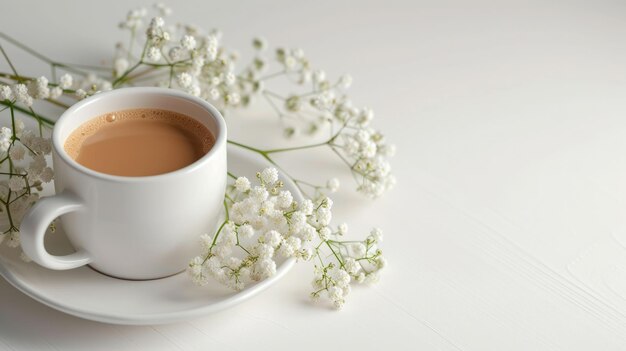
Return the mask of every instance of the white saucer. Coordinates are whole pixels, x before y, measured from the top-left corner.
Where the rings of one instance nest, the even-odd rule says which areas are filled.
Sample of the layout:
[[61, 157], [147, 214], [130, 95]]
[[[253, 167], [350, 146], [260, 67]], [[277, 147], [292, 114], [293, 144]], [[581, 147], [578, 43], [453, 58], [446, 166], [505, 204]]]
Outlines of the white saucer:
[[[130, 281], [113, 278], [99, 273], [88, 267], [82, 267], [74, 270], [58, 271], [49, 270], [32, 263], [25, 263], [19, 257], [19, 250], [2, 246], [0, 250], [0, 274], [15, 287], [32, 298], [57, 310], [79, 317], [106, 323], [134, 325], [150, 325], [176, 322], [212, 313], [238, 304], [258, 294], [283, 277], [293, 266], [295, 259], [279, 261], [276, 274], [270, 278], [245, 288], [238, 293], [214, 283], [204, 287], [195, 286], [185, 272], [166, 278], [148, 281]], [[254, 153], [229, 145], [228, 152], [228, 170], [238, 175], [244, 175], [254, 181], [256, 172], [270, 166], [268, 162]], [[46, 236], [46, 247], [53, 253], [59, 254], [71, 252], [71, 248], [61, 229]], [[297, 201], [301, 201], [303, 197], [291, 181], [284, 179], [285, 188], [291, 191]]]

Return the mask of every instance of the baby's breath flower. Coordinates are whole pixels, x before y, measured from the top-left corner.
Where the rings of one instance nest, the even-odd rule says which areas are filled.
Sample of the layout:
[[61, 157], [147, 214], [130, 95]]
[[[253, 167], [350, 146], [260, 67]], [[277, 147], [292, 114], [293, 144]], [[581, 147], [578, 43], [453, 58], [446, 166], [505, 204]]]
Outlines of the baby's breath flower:
[[293, 198], [290, 192], [288, 191], [281, 191], [278, 196], [277, 199], [277, 204], [280, 208], [285, 209], [291, 206], [293, 202]]
[[209, 91], [209, 98], [213, 100], [216, 100], [220, 98], [220, 91], [214, 88], [211, 88]]
[[163, 3], [156, 3], [155, 5], [154, 3], [154, 8], [157, 9], [161, 16], [169, 16], [172, 12], [171, 8], [167, 6]]
[[271, 246], [267, 244], [262, 243], [258, 245], [256, 245], [254, 250], [255, 254], [260, 258], [265, 259], [269, 259], [273, 257], [274, 253], [274, 248]]
[[197, 84], [191, 84], [186, 90], [188, 93], [194, 96], [200, 96], [201, 94], [201, 89], [199, 85]]
[[181, 47], [177, 46], [173, 47], [169, 50], [168, 55], [171, 60], [176, 61], [181, 60], [184, 56], [185, 55], [184, 51]]
[[[324, 197], [314, 202], [309, 198], [300, 203], [293, 202], [293, 194], [286, 190], [275, 191], [282, 183], [276, 170], [270, 168], [257, 173], [257, 177], [260, 184], [252, 187], [248, 179], [244, 177], [237, 177], [229, 189], [227, 205], [230, 218], [223, 224], [215, 235], [215, 241], [211, 236], [203, 235], [201, 239], [202, 255], [192, 260], [188, 270], [193, 280], [200, 284], [206, 284], [206, 276], [210, 276], [218, 282], [236, 290], [243, 289], [247, 281], [257, 281], [271, 276], [276, 273], [275, 255], [287, 258], [291, 257], [305, 261], [313, 260], [316, 256], [321, 261], [335, 256], [338, 260], [323, 267], [316, 266], [314, 284], [315, 290], [311, 295], [319, 298], [323, 291], [335, 308], [343, 306], [346, 297], [351, 290], [350, 283], [362, 281], [372, 281], [373, 274], [385, 266], [386, 262], [377, 249], [367, 250], [376, 243], [368, 237], [366, 246], [362, 243], [344, 242], [330, 238], [347, 234], [348, 230], [347, 224], [340, 224], [334, 234], [328, 226], [330, 221], [333, 202], [330, 198]], [[321, 248], [323, 243], [335, 248], [334, 254], [321, 254]], [[357, 263], [357, 259], [366, 262], [368, 269], [361, 278], [358, 278], [363, 269], [361, 264]], [[234, 253], [240, 249], [244, 256], [238, 256]]]
[[13, 91], [12, 91], [10, 86], [6, 85], [0, 85], [0, 100], [11, 100], [14, 98]]
[[375, 243], [378, 243], [383, 241], [383, 237], [382, 230], [378, 228], [373, 228], [371, 231], [369, 237], [368, 235], [368, 239]]
[[360, 268], [360, 267], [354, 258], [350, 257], [346, 257], [344, 261], [344, 267], [347, 272], [351, 275], [353, 276], [357, 274], [359, 272]]
[[247, 191], [250, 190], [250, 185], [251, 187], [250, 181], [245, 177], [238, 177], [235, 182], [235, 187], [237, 190], [238, 191], [242, 193]]
[[159, 48], [155, 46], [150, 46], [152, 47], [148, 48], [146, 56], [149, 61], [155, 62], [159, 61], [161, 58], [161, 52]]
[[23, 160], [25, 155], [26, 149], [19, 145], [17, 144], [12, 146], [9, 152], [9, 154], [10, 158], [14, 161], [18, 161]]
[[300, 237], [305, 241], [310, 241], [314, 240], [317, 234], [317, 230], [312, 226], [306, 223], [300, 231]]
[[348, 224], [346, 223], [342, 223], [342, 224], [338, 226], [338, 233], [339, 235], [343, 235], [347, 234], [348, 230]]
[[385, 157], [392, 157], [395, 155], [396, 151], [396, 146], [392, 144], [385, 144], [378, 147], [378, 150], [381, 155]]
[[177, 81], [180, 86], [184, 88], [189, 88], [191, 85], [193, 81], [193, 80], [192, 76], [188, 73], [187, 72], [183, 72], [177, 75]]
[[265, 50], [267, 47], [267, 42], [264, 38], [258, 37], [253, 39], [253, 47], [258, 50]]
[[41, 182], [46, 183], [48, 183], [52, 181], [54, 174], [53, 170], [49, 167], [45, 167], [41, 173], [39, 179], [40, 177]]
[[164, 25], [165, 23], [163, 18], [161, 17], [155, 17], [151, 19], [150, 27], [153, 29], [161, 29]]
[[319, 231], [319, 235], [321, 240], [324, 241], [328, 240], [330, 238], [331, 232], [330, 228], [326, 227], [322, 227]]
[[2, 127], [0, 130], [0, 153], [6, 153], [11, 145], [13, 135], [12, 130], [6, 127]]
[[246, 239], [247, 239], [251, 238], [254, 234], [254, 230], [252, 226], [248, 224], [243, 224], [238, 230], [238, 234], [242, 237]]
[[282, 242], [282, 236], [278, 231], [274, 230], [269, 230], [271, 231], [266, 232], [264, 236], [263, 237], [264, 242], [269, 245], [275, 248]]
[[321, 70], [316, 70], [315, 72], [314, 70], [312, 77], [314, 82], [319, 83], [325, 80], [326, 79], [326, 75], [325, 71]]
[[360, 243], [355, 243], [349, 246], [349, 248], [350, 252], [353, 257], [361, 257], [365, 255], [366, 253], [366, 248], [364, 244]]
[[24, 182], [24, 178], [15, 176], [9, 179], [8, 182], [9, 189], [12, 191], [16, 191], [16, 192], [24, 188], [25, 183]]
[[59, 80], [59, 87], [63, 89], [70, 89], [73, 83], [73, 78], [70, 74], [66, 73], [62, 75]]
[[358, 115], [357, 119], [357, 123], [361, 126], [366, 127], [373, 118], [374, 116], [373, 110], [369, 108], [366, 107], [362, 109]]
[[147, 12], [146, 8], [140, 8], [129, 11], [126, 17], [125, 21], [119, 23], [119, 27], [123, 29], [128, 29], [132, 30], [142, 25], [142, 18], [146, 16]]
[[87, 97], [88, 95], [86, 91], [82, 89], [77, 89], [75, 92], [75, 94], [79, 99], [83, 99]]
[[342, 88], [346, 89], [350, 87], [352, 83], [352, 78], [350, 75], [346, 74], [342, 76], [341, 76], [339, 80], [339, 84]]
[[13, 90], [13, 94], [17, 102], [23, 103], [25, 105], [29, 107], [32, 106], [33, 102], [33, 97], [29, 96], [29, 91], [26, 85], [21, 83], [20, 83], [13, 85], [12, 90]]
[[118, 77], [122, 75], [127, 70], [129, 66], [129, 61], [125, 58], [120, 58], [122, 57], [115, 59], [114, 64], [114, 72], [116, 77]]
[[229, 86], [235, 84], [236, 80], [236, 76], [231, 72], [229, 72], [225, 75], [225, 79], [224, 80], [225, 84]]
[[47, 99], [50, 95], [50, 88], [48, 88], [48, 78], [42, 76], [32, 81], [28, 85], [28, 94], [34, 98], [32, 99]]
[[200, 238], [200, 242], [203, 249], [204, 250], [208, 250], [210, 247], [212, 243], [213, 239], [211, 236], [205, 233], [206, 234], [201, 235]]
[[259, 261], [254, 265], [254, 271], [257, 275], [258, 279], [257, 280], [263, 279], [274, 275], [276, 272], [276, 264], [273, 260], [267, 259], [263, 259]]
[[15, 134], [17, 137], [21, 137], [25, 129], [25, 125], [22, 119], [16, 119], [15, 122]]
[[14, 248], [20, 246], [20, 232], [17, 230], [11, 230], [8, 234], [4, 234], [8, 236], [7, 246]]
[[184, 35], [181, 40], [180, 43], [182, 47], [183, 48], [187, 50], [191, 50], [195, 49], [196, 45], [196, 41], [194, 37], [190, 35]]
[[63, 89], [62, 89], [58, 86], [51, 88], [49, 98], [52, 99], [58, 99], [63, 93]]
[[296, 95], [295, 95], [288, 97], [285, 101], [285, 105], [287, 110], [292, 112], [296, 112], [300, 110], [302, 107], [302, 101], [300, 97]]
[[278, 171], [274, 168], [265, 168], [260, 174], [260, 179], [266, 184], [274, 184], [278, 179]]
[[235, 106], [235, 105], [239, 104], [240, 100], [240, 96], [238, 93], [234, 92], [231, 92], [233, 93], [226, 94], [224, 98], [225, 103]]
[[340, 186], [340, 181], [336, 178], [332, 178], [327, 182], [326, 186], [328, 190], [332, 193], [333, 193], [337, 192]]
[[[332, 301], [334, 302], [343, 300], [343, 291], [340, 287], [336, 286], [334, 286], [328, 289], [328, 298]], [[343, 303], [341, 303], [342, 307]]]

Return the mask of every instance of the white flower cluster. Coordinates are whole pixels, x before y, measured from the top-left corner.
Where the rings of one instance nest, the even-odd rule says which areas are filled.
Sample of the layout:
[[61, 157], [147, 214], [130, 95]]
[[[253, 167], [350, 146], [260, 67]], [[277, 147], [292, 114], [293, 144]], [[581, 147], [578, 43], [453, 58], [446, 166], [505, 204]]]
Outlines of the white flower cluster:
[[[205, 286], [211, 278], [235, 290], [242, 290], [248, 282], [262, 280], [275, 274], [277, 265], [276, 258], [296, 258], [307, 262], [315, 257], [323, 265], [315, 267], [315, 291], [311, 294], [316, 300], [324, 292], [336, 308], [341, 308], [349, 291], [351, 282], [375, 281], [379, 270], [384, 266], [384, 260], [376, 245], [382, 238], [379, 230], [374, 230], [367, 240], [355, 244], [334, 239], [348, 232], [347, 224], [341, 224], [334, 231], [330, 226], [333, 201], [327, 197], [314, 202], [308, 199], [300, 203], [295, 202], [291, 193], [281, 189], [283, 185], [275, 168], [268, 168], [256, 174], [260, 185], [253, 186], [247, 178], [239, 177], [229, 186], [227, 208], [228, 217], [214, 236], [205, 235], [201, 237], [203, 253], [190, 261], [188, 271], [195, 283]], [[329, 256], [323, 249], [329, 249], [335, 261], [323, 264]]]
[[[83, 99], [89, 96], [96, 94], [100, 92], [108, 91], [112, 89], [112, 83], [108, 80], [100, 76], [93, 73], [88, 73], [80, 80], [73, 83], [79, 88], [75, 90], [75, 96], [80, 99]], [[70, 82], [68, 87], [72, 85], [72, 81], [71, 76], [67, 75], [71, 78], [67, 80]], [[67, 86], [63, 84], [63, 80], [61, 80], [59, 86]]]
[[0, 242], [5, 241], [11, 247], [19, 247], [19, 226], [24, 215], [31, 205], [39, 199], [38, 193], [41, 189], [42, 184], [50, 182], [53, 177], [53, 169], [48, 165], [46, 157], [51, 151], [50, 139], [35, 135], [31, 130], [24, 130], [24, 123], [16, 119], [14, 131], [7, 127], [1, 127], [0, 132], [0, 151], [3, 156], [0, 166], [8, 176], [0, 181], [0, 204], [4, 219], [0, 228]]
[[341, 134], [341, 142], [336, 147], [341, 149], [347, 158], [353, 161], [352, 168], [354, 173], [357, 174], [360, 180], [357, 190], [373, 198], [377, 198], [393, 187], [396, 182], [395, 178], [391, 173], [391, 167], [388, 159], [395, 154], [395, 146], [387, 144], [383, 135], [377, 131], [366, 127], [364, 127], [353, 132], [346, 131]]
[[129, 29], [133, 30], [137, 28], [142, 26], [143, 20], [147, 13], [147, 9], [143, 8], [137, 8], [139, 9], [130, 10], [127, 14], [125, 20], [119, 23], [119, 27], [123, 29]]
[[[276, 257], [288, 258], [293, 257], [308, 261], [314, 253], [309, 243], [316, 238], [319, 228], [330, 219], [330, 208], [329, 201], [314, 211], [314, 205], [309, 199], [301, 204], [295, 203], [291, 192], [281, 189], [283, 185], [279, 179], [277, 169], [269, 168], [258, 173], [259, 185], [252, 187], [250, 181], [244, 177], [237, 178], [230, 190], [230, 198], [234, 200], [229, 205], [229, 218], [214, 237], [206, 235], [202, 237], [204, 253], [190, 262], [189, 270], [195, 282], [205, 285], [209, 276], [234, 289], [241, 290], [247, 281], [257, 281], [266, 278], [276, 273]], [[237, 248], [246, 255], [239, 259], [232, 251]]]
[[331, 137], [329, 145], [337, 152], [343, 155], [342, 159], [348, 165], [359, 181], [357, 190], [373, 198], [377, 198], [393, 187], [396, 181], [392, 174], [389, 159], [395, 155], [395, 146], [387, 143], [386, 139], [381, 132], [371, 128], [370, 123], [374, 117], [374, 113], [372, 109], [366, 107], [360, 108], [354, 107], [348, 97], [344, 95], [338, 95], [338, 89], [344, 89], [352, 79], [347, 76], [342, 76], [334, 85], [325, 80], [314, 81], [319, 90], [310, 98], [308, 108], [319, 114], [318, 122], [312, 122], [311, 131], [317, 131], [324, 124], [335, 126], [339, 131]]
[[[224, 107], [233, 107], [248, 103], [249, 95], [243, 95], [243, 86], [234, 72], [236, 55], [228, 52], [220, 46], [221, 32], [214, 30], [204, 33], [196, 27], [187, 25], [179, 25], [175, 27], [167, 27], [163, 17], [170, 14], [172, 10], [166, 9], [161, 5], [156, 5], [159, 16], [152, 18], [146, 29], [146, 40], [145, 49], [141, 61], [154, 67], [166, 67], [171, 70], [172, 74], [167, 80], [159, 81], [156, 85], [179, 88], [191, 94], [213, 102]], [[114, 62], [114, 75], [119, 78], [134, 68], [130, 67], [125, 50], [118, 50], [118, 56]], [[141, 10], [130, 11], [126, 23], [120, 27], [134, 31], [142, 27], [142, 20], [148, 12]]]
[[[374, 228], [364, 242], [356, 241], [344, 241], [328, 239], [323, 243], [331, 249], [331, 253], [336, 258], [335, 262], [315, 266], [314, 277], [312, 284], [314, 290], [311, 294], [311, 298], [316, 302], [324, 292], [335, 308], [340, 309], [344, 306], [346, 296], [351, 292], [351, 283], [376, 283], [379, 278], [379, 271], [386, 266], [386, 261], [377, 245], [382, 241], [382, 233], [379, 228]], [[348, 230], [344, 224], [339, 226], [336, 235], [340, 236]]]
[[[291, 123], [299, 122], [305, 126], [304, 133], [313, 134], [323, 130], [337, 131], [331, 137], [328, 144], [335, 152], [339, 154], [358, 180], [357, 190], [373, 198], [379, 197], [394, 186], [395, 178], [391, 173], [389, 158], [395, 154], [395, 146], [387, 143], [382, 133], [369, 126], [375, 115], [373, 110], [367, 107], [359, 108], [353, 106], [345, 91], [353, 83], [350, 75], [344, 75], [334, 82], [330, 81], [323, 70], [314, 70], [302, 50], [278, 48], [275, 58], [281, 68], [281, 74], [262, 77], [259, 73], [267, 64], [265, 58], [257, 57], [244, 73], [245, 81], [259, 92], [264, 94], [281, 117], [290, 116]], [[277, 77], [282, 75], [295, 78], [296, 83], [305, 87], [313, 86], [313, 90], [306, 90], [302, 93], [292, 93], [283, 98], [267, 89], [264, 83], [267, 79]], [[299, 131], [298, 127], [290, 125], [285, 128], [286, 136], [295, 136]], [[257, 39], [252, 43], [255, 48], [266, 47], [266, 43]], [[335, 184], [328, 184], [328, 189], [332, 192], [336, 189]], [[282, 105], [269, 99], [271, 97], [283, 101]]]
[[20, 83], [18, 82], [11, 85], [6, 85], [0, 84], [0, 101], [6, 101], [20, 103], [30, 108], [35, 100], [53, 99], [57, 99], [63, 94], [64, 90], [71, 88], [73, 77], [66, 73], [60, 77], [59, 83], [55, 84], [51, 84], [48, 79], [44, 76], [34, 79], [26, 83]]
[[[254, 97], [264, 97], [281, 118], [281, 123], [288, 123], [284, 130], [286, 136], [294, 136], [302, 130], [308, 135], [326, 130], [332, 133], [328, 144], [347, 166], [356, 179], [358, 191], [372, 198], [379, 197], [394, 186], [395, 178], [392, 174], [389, 160], [395, 152], [395, 147], [387, 143], [382, 133], [370, 127], [374, 114], [371, 108], [355, 108], [345, 92], [352, 85], [352, 77], [346, 74], [335, 80], [328, 78], [325, 71], [314, 68], [301, 49], [277, 48], [271, 60], [265, 57], [268, 44], [264, 38], [256, 38], [251, 42], [256, 53], [254, 58], [239, 74], [235, 73], [236, 56], [220, 45], [221, 33], [216, 30], [206, 32], [194, 26], [188, 25], [167, 26], [163, 17], [172, 11], [158, 4], [158, 15], [150, 20], [145, 30], [146, 41], [137, 64], [129, 64], [128, 59], [134, 54], [118, 49], [118, 57], [114, 62], [114, 72], [118, 85], [129, 79], [129, 74], [143, 64], [150, 67], [146, 72], [160, 68], [167, 71], [164, 80], [158, 81], [156, 85], [178, 88], [216, 104], [222, 110], [233, 107], [248, 106]], [[290, 94], [277, 94], [267, 87], [268, 80], [284, 76], [297, 85]], [[134, 37], [147, 15], [146, 9], [130, 11], [122, 28], [129, 29]], [[325, 191], [320, 191], [323, 187], [315, 187], [316, 197], [337, 191], [338, 182], [334, 180], [326, 185]], [[271, 61], [278, 67], [277, 72], [266, 74]]]

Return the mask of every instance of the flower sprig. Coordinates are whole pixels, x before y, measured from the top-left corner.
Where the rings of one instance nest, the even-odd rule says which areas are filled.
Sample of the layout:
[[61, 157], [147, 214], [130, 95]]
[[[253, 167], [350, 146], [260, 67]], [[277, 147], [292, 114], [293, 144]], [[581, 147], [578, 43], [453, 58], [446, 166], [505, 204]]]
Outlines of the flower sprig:
[[[16, 119], [13, 105], [10, 102], [7, 108], [10, 110], [12, 128], [4, 127], [0, 128], [0, 174], [3, 178], [0, 182], [0, 212], [6, 221], [0, 222], [0, 243], [6, 240], [9, 247], [18, 247], [20, 243], [19, 227], [23, 216], [30, 206], [39, 199], [39, 193], [42, 189], [42, 185], [51, 181], [53, 177], [53, 170], [48, 165], [46, 157], [51, 151], [50, 139], [36, 135], [33, 131], [24, 129], [24, 122]], [[27, 256], [21, 256], [27, 261]]]
[[330, 300], [335, 308], [342, 308], [351, 289], [351, 283], [374, 282], [378, 279], [378, 272], [387, 264], [378, 245], [382, 240], [382, 231], [374, 228], [365, 241], [346, 241], [341, 239], [348, 231], [347, 224], [342, 224], [335, 228], [331, 227], [333, 201], [327, 197], [316, 200], [306, 199], [301, 203], [296, 202], [289, 190], [284, 190], [276, 168], [269, 168], [257, 173], [258, 185], [253, 186], [246, 177], [231, 177], [235, 180], [228, 187], [224, 203], [225, 219], [214, 235], [201, 236], [202, 253], [190, 261], [188, 271], [195, 283], [205, 286], [211, 278], [235, 290], [241, 290], [250, 282], [262, 280], [276, 274], [277, 258], [294, 258], [298, 260], [315, 262], [312, 298], [316, 300], [323, 296]]
[[[294, 137], [303, 129], [305, 134], [317, 134], [326, 130], [330, 136], [325, 142], [271, 150], [264, 150], [231, 140], [231, 143], [261, 154], [288, 174], [269, 154], [275, 153], [321, 147], [329, 148], [350, 171], [357, 185], [357, 191], [373, 198], [379, 197], [395, 185], [395, 178], [392, 174], [389, 160], [395, 153], [395, 146], [387, 143], [385, 135], [370, 126], [375, 114], [370, 107], [354, 107], [346, 92], [352, 82], [351, 76], [345, 74], [335, 81], [331, 81], [323, 70], [315, 69], [301, 49], [276, 48], [273, 58], [267, 58], [268, 45], [266, 39], [256, 38], [251, 42], [257, 54], [240, 72], [236, 70], [238, 55], [221, 44], [221, 33], [217, 30], [204, 31], [194, 26], [184, 25], [168, 27], [162, 15], [172, 13], [161, 6], [158, 10], [159, 16], [151, 18], [147, 27], [143, 45], [133, 45], [147, 12], [143, 10], [133, 10], [129, 12], [126, 23], [120, 27], [131, 30], [131, 40], [128, 48], [118, 43], [114, 73], [119, 77], [113, 81], [113, 87], [141, 82], [148, 78], [160, 86], [180, 89], [209, 101], [225, 111], [248, 106], [254, 98], [262, 98], [273, 108], [283, 125], [285, 136]], [[302, 192], [312, 191], [312, 196], [323, 195], [318, 190], [338, 187], [336, 178], [326, 186], [315, 185], [310, 182], [289, 177], [296, 181]], [[294, 91], [285, 94], [274, 91], [269, 83], [282, 77], [294, 84]], [[132, 51], [132, 47], [142, 47], [135, 64], [131, 64], [128, 59], [136, 56]], [[273, 73], [264, 73], [273, 68], [272, 63], [277, 67]]]

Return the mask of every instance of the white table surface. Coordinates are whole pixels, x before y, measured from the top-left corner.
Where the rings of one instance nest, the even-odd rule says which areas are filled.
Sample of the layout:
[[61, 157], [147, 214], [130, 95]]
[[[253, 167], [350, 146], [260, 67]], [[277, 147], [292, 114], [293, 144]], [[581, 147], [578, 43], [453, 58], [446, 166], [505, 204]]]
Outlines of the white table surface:
[[[311, 267], [299, 264], [285, 279], [260, 296], [233, 309], [181, 324], [150, 327], [131, 327], [100, 324], [68, 316], [33, 301], [0, 279], [0, 350], [245, 350], [249, 349], [458, 350], [626, 350], [626, 68], [626, 3], [619, 1], [570, 2], [526, 1], [513, 2], [425, 1], [317, 1], [284, 1], [259, 2], [211, 1], [177, 2], [173, 18], [224, 30], [224, 43], [233, 48], [247, 47], [250, 37], [262, 34], [274, 44], [302, 47], [315, 64], [334, 76], [348, 71], [355, 77], [351, 95], [356, 104], [374, 107], [377, 117], [375, 122], [399, 147], [393, 166], [399, 181], [397, 188], [378, 202], [367, 201], [344, 188], [336, 198], [336, 216], [351, 223], [351, 236], [378, 225], [385, 230], [384, 250], [390, 264], [377, 287], [355, 289], [342, 312], [314, 306], [307, 301]], [[20, 1], [3, 1], [0, 29], [59, 60], [94, 63], [111, 57], [114, 42], [126, 38], [115, 27], [129, 7], [150, 2], [60, 1]], [[246, 126], [257, 121], [233, 116], [231, 137], [259, 144], [267, 140]], [[326, 156], [320, 151], [307, 154], [316, 159]], [[304, 174], [313, 167], [305, 165], [299, 170]], [[28, 71], [30, 62], [19, 62]]]

